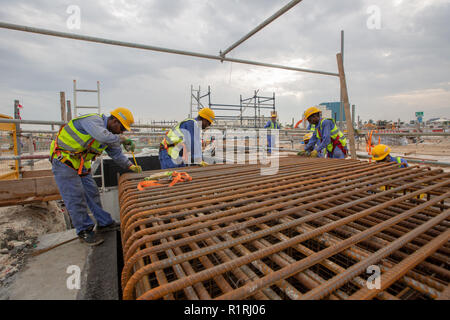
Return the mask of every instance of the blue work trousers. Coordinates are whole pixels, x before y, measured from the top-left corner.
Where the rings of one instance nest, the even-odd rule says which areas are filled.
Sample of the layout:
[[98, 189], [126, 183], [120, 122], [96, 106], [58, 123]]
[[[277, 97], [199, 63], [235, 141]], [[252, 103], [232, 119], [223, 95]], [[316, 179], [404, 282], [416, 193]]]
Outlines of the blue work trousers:
[[184, 163], [178, 164], [172, 161], [172, 159], [167, 152], [167, 150], [160, 150], [159, 153], [159, 158], [161, 169], [177, 168], [186, 166]]
[[91, 174], [83, 176], [79, 176], [76, 170], [54, 158], [52, 161], [52, 169], [57, 186], [67, 209], [69, 213], [77, 234], [84, 230], [91, 229], [94, 225], [94, 223], [88, 214], [88, 206], [99, 226], [105, 226], [114, 222], [110, 214], [103, 209], [100, 199], [98, 188]]
[[343, 151], [338, 147], [336, 147], [333, 151], [332, 153], [331, 153], [327, 151], [328, 158], [345, 159], [346, 156], [345, 155]]
[[277, 147], [275, 141], [276, 141], [274, 136], [268, 135], [267, 138], [268, 148], [267, 150], [270, 155], [271, 153], [271, 149], [272, 147], [275, 148]]

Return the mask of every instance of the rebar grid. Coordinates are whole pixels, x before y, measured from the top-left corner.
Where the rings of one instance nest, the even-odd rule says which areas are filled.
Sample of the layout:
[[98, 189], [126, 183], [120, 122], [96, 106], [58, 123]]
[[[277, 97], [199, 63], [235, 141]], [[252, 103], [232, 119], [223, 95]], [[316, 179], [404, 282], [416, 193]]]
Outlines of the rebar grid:
[[[204, 168], [185, 168], [194, 180], [170, 187], [166, 185], [138, 191], [136, 186], [148, 173], [123, 175], [119, 180], [119, 193], [124, 261], [122, 279], [123, 299], [390, 299], [438, 299], [449, 285], [450, 279], [449, 261], [450, 247], [450, 173], [421, 167], [397, 168], [395, 164], [361, 162], [352, 160], [300, 158], [295, 156], [280, 159], [278, 174], [268, 176], [261, 175], [261, 165], [217, 165]], [[377, 266], [381, 273], [381, 287], [370, 289], [370, 284], [375, 284], [371, 272], [366, 272], [369, 266]]]

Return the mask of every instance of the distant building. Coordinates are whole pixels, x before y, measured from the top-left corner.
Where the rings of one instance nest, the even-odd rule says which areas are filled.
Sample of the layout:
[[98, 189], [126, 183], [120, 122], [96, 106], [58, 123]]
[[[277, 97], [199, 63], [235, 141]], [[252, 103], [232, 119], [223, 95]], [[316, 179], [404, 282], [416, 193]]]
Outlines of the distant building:
[[[332, 118], [336, 121], [340, 121], [340, 107], [341, 103], [339, 102], [324, 102], [319, 104], [322, 106], [324, 106], [332, 113], [327, 117]], [[345, 113], [346, 112], [343, 112], [342, 118], [342, 122], [346, 120]], [[324, 114], [323, 117], [326, 117]]]

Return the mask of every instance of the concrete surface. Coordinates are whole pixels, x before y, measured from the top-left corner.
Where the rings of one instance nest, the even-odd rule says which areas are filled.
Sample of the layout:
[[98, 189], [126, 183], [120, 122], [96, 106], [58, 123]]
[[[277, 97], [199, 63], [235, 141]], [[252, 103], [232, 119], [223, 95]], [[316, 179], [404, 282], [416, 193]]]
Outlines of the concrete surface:
[[[21, 271], [15, 275], [14, 281], [6, 288], [0, 289], [0, 299], [10, 300], [116, 300], [120, 297], [117, 258], [121, 251], [117, 246], [118, 231], [99, 234], [105, 241], [101, 245], [94, 247], [88, 247], [77, 239], [35, 256], [29, 256], [26, 263]], [[76, 236], [75, 229], [63, 232], [43, 235], [39, 238], [39, 242], [35, 250], [44, 249], [72, 238]]]
[[[72, 300], [76, 299], [79, 289], [68, 289], [67, 282], [68, 278], [75, 274], [67, 272], [69, 266], [78, 266], [82, 276], [85, 267], [87, 255], [90, 248], [83, 244], [77, 239], [34, 257], [30, 256], [25, 266], [16, 276], [15, 280], [8, 289], [8, 298], [11, 300]], [[75, 235], [75, 230], [69, 230], [64, 232], [49, 234], [42, 236], [36, 249], [42, 249], [71, 238]]]

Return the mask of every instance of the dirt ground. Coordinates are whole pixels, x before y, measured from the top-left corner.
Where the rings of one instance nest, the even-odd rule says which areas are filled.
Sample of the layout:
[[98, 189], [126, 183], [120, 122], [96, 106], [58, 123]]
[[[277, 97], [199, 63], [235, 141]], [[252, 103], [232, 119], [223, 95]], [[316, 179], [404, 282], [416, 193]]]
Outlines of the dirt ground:
[[0, 208], [0, 286], [7, 286], [12, 279], [13, 275], [19, 271], [25, 262], [28, 251], [35, 246], [38, 236], [49, 233], [59, 232], [66, 230], [66, 225], [62, 211], [56, 201], [49, 201], [51, 202], [38, 204], [13, 206]]

